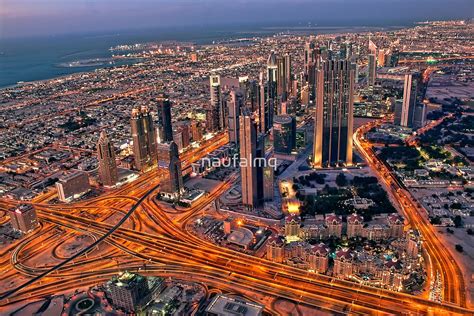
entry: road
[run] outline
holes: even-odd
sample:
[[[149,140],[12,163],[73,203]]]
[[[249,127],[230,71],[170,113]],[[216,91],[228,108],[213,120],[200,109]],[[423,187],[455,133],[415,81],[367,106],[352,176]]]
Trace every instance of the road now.
[[[373,127],[381,123],[379,122],[373,122],[359,128],[354,135],[354,144],[389,192],[394,196],[410,225],[412,227],[420,232],[423,238],[423,246],[427,253],[429,258],[428,262],[431,263],[431,270],[435,276],[438,271],[442,277],[443,293],[443,297],[445,301],[465,307],[466,307],[466,295],[465,284],[461,270],[450,253],[437,236],[435,230],[429,221],[426,210],[422,206],[418,204],[408,191],[404,187],[385,163],[378,158],[372,151],[372,145],[367,142],[364,138],[364,134]]]
[[[43,203],[33,203],[43,224],[35,236],[3,253],[0,262],[2,271],[8,272],[17,271],[26,281],[10,290],[1,290],[0,310],[11,303],[58,293],[82,286],[90,286],[104,281],[121,268],[136,269],[140,266],[145,267],[144,274],[160,273],[183,279],[198,280],[214,287],[238,293],[248,291],[276,298],[282,298],[335,313],[372,314],[437,314],[470,315],[471,311],[461,306],[462,301],[454,301],[456,291],[453,292],[453,300],[441,303],[430,301],[424,298],[361,285],[266,260],[224,248],[190,234],[183,226],[200,212],[232,184],[233,179],[228,179],[203,198],[178,219],[173,220],[155,199],[153,193],[159,185],[162,174],[156,170],[140,176],[136,181],[97,198],[64,205],[50,205]],[[30,260],[25,260],[25,253],[39,246],[42,239],[38,236],[50,227],[60,227],[66,234],[81,233],[96,236],[97,240],[71,259],[62,260],[58,263],[40,267],[33,266]],[[208,142],[201,148],[186,154],[186,165],[198,159],[217,146],[218,138]],[[119,223],[108,223],[107,219],[120,210],[122,215]],[[0,201],[0,210],[12,206],[8,201]],[[49,248],[52,253],[57,245],[51,241]],[[43,236],[47,239],[51,232],[46,231]],[[14,267],[9,259],[13,252]],[[113,260],[120,260],[120,265]]]

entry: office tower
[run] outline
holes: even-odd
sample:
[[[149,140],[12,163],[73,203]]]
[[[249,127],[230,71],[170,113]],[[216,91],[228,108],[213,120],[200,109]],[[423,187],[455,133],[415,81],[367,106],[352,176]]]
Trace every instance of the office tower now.
[[[369,49],[369,53],[373,55],[377,55],[377,52],[378,48],[376,44],[369,38],[368,49]]]
[[[397,125],[401,126],[401,121],[403,106],[403,100],[400,99],[395,101],[394,110],[394,124]]]
[[[171,198],[175,197],[181,194],[184,190],[182,175],[181,164],[179,157],[178,145],[174,142],[170,142],[168,143],[158,144],[158,167],[166,172],[165,180],[161,186],[161,192],[167,194]]]
[[[169,142],[173,140],[173,136],[171,114],[171,103],[167,95],[163,93],[160,93],[157,98],[157,104],[158,126],[158,137],[159,143],[165,142]]]
[[[386,50],[384,49],[380,49],[377,54],[377,66],[379,67],[383,67],[385,66],[386,58]]]
[[[259,102],[259,84],[257,80],[251,80],[246,82],[245,90],[243,91],[245,102],[245,106],[251,109],[252,112],[258,112]]]
[[[107,283],[110,294],[110,297],[115,307],[123,308],[128,312],[133,312],[139,310],[144,306],[144,302],[150,293],[147,279],[141,275],[125,272],[117,277],[111,278],[113,279]]]
[[[13,229],[19,231],[23,233],[27,233],[33,230],[38,226],[38,222],[36,212],[32,205],[28,204],[21,204],[11,209],[8,212]]]
[[[201,140],[203,135],[202,128],[202,126],[200,122],[195,122],[197,121],[193,120],[191,122],[191,137],[194,142],[197,142]]]
[[[241,180],[242,201],[243,205],[252,208],[258,206],[257,178],[257,174],[254,161],[255,157],[257,157],[257,131],[255,123],[251,113],[249,109],[243,108],[239,119],[240,145],[240,158]]]
[[[182,121],[178,121],[175,125],[173,131],[173,141],[176,142],[180,151],[188,147],[190,144],[191,139],[190,134],[190,130],[191,122],[188,120],[184,120]]]
[[[278,102],[282,102],[286,101],[289,93],[291,89],[291,56],[287,53],[283,56],[277,57],[277,94]]]
[[[288,115],[283,115],[274,117],[273,132],[273,142],[274,152],[278,154],[291,154],[292,150],[295,149],[296,143],[296,123],[294,118]]]
[[[273,158],[271,152],[264,154],[266,163],[264,167],[263,168],[263,200],[266,201],[272,201],[274,197],[274,166],[273,166],[268,162]]]
[[[414,124],[415,111],[417,104],[417,96],[419,85],[418,81],[421,79],[418,73],[413,74],[406,74],[405,76],[404,83],[403,98],[400,116],[400,121],[399,125],[406,127],[415,127]],[[418,110],[418,120],[417,124],[423,123],[424,119],[423,117],[425,110],[422,108]],[[398,114],[395,115],[397,118]]]
[[[264,201],[265,189],[265,173],[264,175],[265,167],[269,165],[266,159],[265,146],[266,134],[257,133],[256,154],[255,158],[252,163],[253,171],[256,175],[257,200],[257,205],[261,205]],[[255,129],[257,132],[257,127]]]
[[[352,43],[348,42],[346,42],[341,45],[340,58],[343,59],[350,59],[353,55],[353,50]]]
[[[377,67],[376,63],[376,59],[375,55],[371,54],[369,55],[368,56],[368,63],[367,78],[367,82],[368,86],[373,86],[375,85],[376,75],[376,67]]]
[[[135,161],[135,167],[141,171],[145,171],[152,167],[156,164],[157,158],[156,151],[157,139],[152,117],[151,114],[146,106],[142,106],[141,108],[133,108],[130,122],[133,144],[133,150]]]
[[[207,119],[208,126],[207,127],[208,132],[216,132],[221,130],[221,118],[223,115],[222,110],[221,87],[220,83],[221,79],[219,75],[210,75],[210,93],[211,97],[210,106],[208,113],[209,117]]]
[[[81,196],[87,192],[91,189],[88,174],[82,171],[76,170],[59,178],[55,185],[56,185],[59,200],[63,202],[68,202]]]
[[[273,100],[267,98],[268,88],[268,84],[264,80],[264,73],[260,72],[258,101],[259,107],[258,113],[259,133],[267,133],[270,129],[273,123]]]
[[[272,51],[268,58],[267,63],[267,100],[272,99],[275,103],[277,100],[277,86],[278,70],[277,57],[274,51]]]
[[[313,160],[313,165],[318,168],[343,164],[347,166],[352,164],[352,145],[353,123],[353,103],[354,81],[354,70],[348,60],[337,60],[323,60],[320,71],[318,69],[316,109],[314,135]]]
[[[422,103],[417,103],[414,109],[413,121],[413,125],[412,123],[413,128],[418,129],[426,125],[426,108],[427,110],[426,104]]]
[[[305,81],[308,81],[309,68],[311,64],[314,64],[315,60],[315,46],[313,42],[307,42],[306,44],[305,42],[304,53],[304,71]]]
[[[244,97],[243,93],[239,90],[232,90],[230,93],[230,100],[228,109],[229,113],[228,118],[228,127],[229,141],[235,144],[239,144],[239,120],[240,110],[244,105]]]
[[[99,177],[101,182],[103,186],[110,187],[115,185],[118,181],[118,175],[114,148],[112,142],[110,142],[107,136],[105,131],[101,131],[99,139],[97,145],[98,165]]]

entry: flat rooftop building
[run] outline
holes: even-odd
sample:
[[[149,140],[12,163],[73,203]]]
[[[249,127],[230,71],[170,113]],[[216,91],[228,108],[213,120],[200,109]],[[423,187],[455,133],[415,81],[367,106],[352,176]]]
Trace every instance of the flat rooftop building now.
[[[211,302],[208,306],[205,311],[207,316],[261,316],[264,306],[250,301],[245,299],[241,297],[232,297],[220,294],[216,296]]]

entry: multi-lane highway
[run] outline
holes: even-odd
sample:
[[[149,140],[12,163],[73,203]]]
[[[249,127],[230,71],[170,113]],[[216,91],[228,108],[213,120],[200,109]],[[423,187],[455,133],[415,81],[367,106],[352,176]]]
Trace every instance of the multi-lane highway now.
[[[53,231],[47,231],[48,227],[61,227],[65,234],[78,233],[94,236],[95,241],[70,259],[60,260],[45,267],[31,266],[22,252],[39,247],[39,238],[33,238],[14,246],[13,252],[2,252],[1,269],[7,272],[16,271],[28,280],[12,289],[1,290],[0,309],[13,302],[62,292],[78,286],[92,285],[104,281],[120,268],[114,260],[120,260],[122,268],[147,267],[142,270],[145,274],[158,274],[199,281],[215,287],[234,292],[248,291],[276,298],[283,298],[332,312],[362,314],[471,314],[463,302],[459,288],[449,292],[445,303],[432,302],[424,298],[362,285],[272,262],[218,246],[188,233],[183,227],[194,215],[199,213],[232,185],[233,178],[225,181],[202,199],[180,217],[173,220],[155,199],[155,191],[159,184],[162,173],[153,171],[141,176],[134,182],[98,198],[65,205],[52,206],[42,203],[34,203],[43,225],[38,233],[47,238]],[[215,139],[208,142],[203,147],[183,156],[187,164],[201,157],[227,141],[221,134]],[[108,217],[120,211],[121,221],[115,224],[108,222]],[[81,212],[101,216],[94,218],[82,217]],[[53,241],[50,245],[52,254],[57,245]],[[0,208],[6,208],[11,205],[3,201]],[[438,244],[433,244],[431,251],[437,252]]]
[[[438,238],[435,231],[429,221],[426,210],[416,203],[409,192],[403,186],[386,164],[375,155],[372,149],[372,145],[365,140],[364,135],[369,129],[379,124],[372,122],[358,129],[354,136],[354,144],[389,192],[399,204],[400,208],[403,212],[410,225],[421,233],[423,237],[423,246],[426,250],[429,260],[427,260],[431,265],[430,269],[433,274],[440,273],[442,277],[444,300],[462,306],[466,307],[466,296],[465,285],[462,273],[459,267],[450,253]],[[432,127],[436,126],[438,124],[433,124]]]

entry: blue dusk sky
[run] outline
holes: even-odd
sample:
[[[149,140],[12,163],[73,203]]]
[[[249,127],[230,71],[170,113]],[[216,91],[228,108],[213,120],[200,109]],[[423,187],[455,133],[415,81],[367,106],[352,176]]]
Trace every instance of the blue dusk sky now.
[[[267,25],[286,26],[311,23],[321,25],[367,25],[371,26],[388,25],[400,25],[416,21],[439,19],[461,19],[472,18],[474,11],[474,2],[470,0],[232,0],[135,0],[131,1],[115,0],[0,0],[0,38],[45,35],[55,35],[73,33],[91,33],[150,28],[197,26],[203,27]]]

